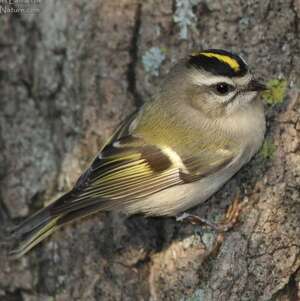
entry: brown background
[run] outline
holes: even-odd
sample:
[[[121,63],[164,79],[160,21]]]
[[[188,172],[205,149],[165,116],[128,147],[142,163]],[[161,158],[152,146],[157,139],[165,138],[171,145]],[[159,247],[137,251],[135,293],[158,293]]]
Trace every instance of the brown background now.
[[[0,300],[10,301],[61,300],[252,300],[300,300],[300,136],[300,109],[299,86],[300,55],[299,32],[300,0],[255,1],[153,0],[144,1],[122,0],[79,0],[67,1],[43,0],[37,6],[41,11],[35,14],[13,13],[0,15],[0,204],[0,232],[2,237],[4,228],[42,207],[44,203],[69,189],[119,122],[152,94],[165,74],[175,62],[192,51],[209,47],[231,49],[243,55],[259,78],[266,79],[283,78],[290,83],[283,105],[267,106],[268,136],[277,148],[269,160],[259,155],[219,192],[204,205],[192,211],[211,218],[220,218],[235,195],[240,192],[243,200],[247,202],[237,226],[227,234],[218,254],[209,253],[215,233],[192,226],[177,224],[171,219],[146,219],[138,216],[127,220],[115,214],[102,214],[71,225],[59,231],[20,261],[8,262],[5,257],[5,243],[1,243],[0,260]],[[164,58],[161,64],[147,61],[153,52],[152,46],[158,54],[152,58]]]

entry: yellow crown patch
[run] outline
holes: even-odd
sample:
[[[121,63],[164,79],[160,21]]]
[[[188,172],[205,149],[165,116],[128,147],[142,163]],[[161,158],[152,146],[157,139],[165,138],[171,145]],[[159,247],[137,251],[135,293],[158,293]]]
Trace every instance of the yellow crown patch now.
[[[232,69],[236,72],[238,72],[240,70],[240,66],[238,62],[233,58],[227,55],[219,54],[211,52],[202,52],[195,54],[197,53],[191,54],[194,56],[199,55],[203,55],[211,58],[215,58],[229,65],[231,69]]]

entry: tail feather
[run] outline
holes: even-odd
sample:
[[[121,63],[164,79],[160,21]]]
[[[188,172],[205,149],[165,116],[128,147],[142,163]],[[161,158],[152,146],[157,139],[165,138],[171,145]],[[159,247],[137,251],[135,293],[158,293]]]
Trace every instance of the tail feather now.
[[[58,203],[62,203],[62,200],[71,197],[67,194],[48,206],[27,219],[22,223],[11,231],[11,235],[16,241],[16,247],[11,250],[10,255],[11,258],[20,258],[38,244],[45,239],[60,227],[77,219],[82,218],[108,208],[111,207],[107,201],[99,201],[92,200],[83,207],[73,206],[75,207],[65,211],[60,211],[60,213],[53,213],[53,206],[57,206]]]
[[[18,246],[9,252],[10,257],[16,259],[21,257],[46,238],[54,232],[57,228],[57,221],[59,220],[60,216],[56,217],[51,220],[39,225],[39,227],[34,227],[32,231],[28,232],[25,236],[21,237],[18,242]]]
[[[57,199],[57,200],[46,207],[38,211],[37,212],[26,219],[21,223],[11,230],[11,234],[16,237],[21,237],[19,236],[25,235],[35,230],[52,221],[54,217],[60,216],[62,212],[53,212],[53,208],[56,207],[60,207],[58,206],[63,205],[69,201],[74,199],[72,192],[68,192]]]
[[[51,215],[48,207],[39,211],[33,215],[26,219],[21,223],[15,227],[11,229],[11,234],[14,236],[19,237],[25,234],[35,230],[35,229],[40,227],[51,220]]]

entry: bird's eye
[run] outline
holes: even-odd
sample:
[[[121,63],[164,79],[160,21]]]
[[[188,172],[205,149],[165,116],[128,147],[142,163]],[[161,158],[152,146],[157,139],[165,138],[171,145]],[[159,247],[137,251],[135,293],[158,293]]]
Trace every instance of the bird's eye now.
[[[216,94],[221,95],[225,95],[234,90],[235,89],[234,86],[231,85],[224,82],[223,82],[213,85],[213,89]]]

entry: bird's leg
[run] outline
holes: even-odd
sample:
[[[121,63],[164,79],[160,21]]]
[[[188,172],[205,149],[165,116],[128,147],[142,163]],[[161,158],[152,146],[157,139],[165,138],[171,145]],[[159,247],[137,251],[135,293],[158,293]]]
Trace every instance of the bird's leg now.
[[[176,216],[176,221],[184,222],[188,222],[194,224],[198,224],[205,225],[211,228],[217,232],[223,233],[231,229],[237,221],[239,214],[241,210],[241,205],[237,197],[234,202],[230,205],[223,220],[219,223],[215,223],[208,220],[204,218],[192,214],[184,213],[177,217]]]

